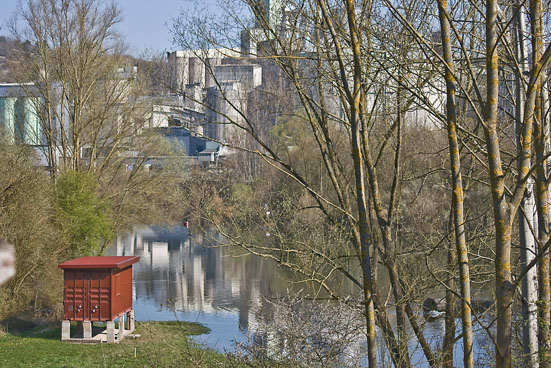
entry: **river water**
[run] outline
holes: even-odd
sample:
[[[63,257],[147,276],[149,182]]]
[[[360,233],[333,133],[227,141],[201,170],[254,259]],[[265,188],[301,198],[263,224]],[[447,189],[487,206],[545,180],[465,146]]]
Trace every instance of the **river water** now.
[[[291,275],[271,261],[250,255],[238,254],[226,247],[215,247],[198,233],[190,234],[187,228],[181,226],[171,227],[140,226],[127,233],[119,235],[105,255],[140,256],[140,261],[133,266],[133,299],[136,321],[160,321],[175,320],[197,322],[210,328],[210,332],[195,339],[221,352],[234,351],[236,342],[246,342],[257,331],[259,311],[263,313],[274,306],[267,299],[287,294],[291,280]],[[425,324],[424,335],[435,349],[441,344],[444,330],[443,319]],[[485,357],[490,345],[482,332],[475,335],[475,351],[477,356]],[[411,340],[412,360],[417,368],[427,365],[416,341]],[[360,338],[352,345],[358,355],[365,355],[365,339]],[[453,360],[458,366],[462,364],[461,342],[457,342]]]
[[[118,236],[113,245],[107,250],[106,255],[128,256],[133,255],[140,256],[140,261],[133,266],[133,288],[135,316],[137,321],[159,321],[176,320],[198,322],[210,328],[211,332],[200,337],[201,341],[220,351],[233,351],[235,341],[243,342],[256,322],[256,311],[268,308],[265,297],[285,293],[289,277],[272,262],[256,257],[231,253],[229,248],[221,247],[214,247],[198,234],[189,234],[188,229],[180,226],[170,228],[141,226],[128,233]]]

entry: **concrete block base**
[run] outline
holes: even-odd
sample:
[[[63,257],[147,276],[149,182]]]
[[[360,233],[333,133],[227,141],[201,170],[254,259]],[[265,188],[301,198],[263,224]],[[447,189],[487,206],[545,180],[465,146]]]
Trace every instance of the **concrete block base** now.
[[[135,323],[134,310],[130,310],[127,314],[127,329],[129,332],[133,332],[135,329]]]
[[[115,326],[114,321],[107,321],[106,324],[106,331],[107,343],[115,343]]]
[[[70,321],[68,320],[63,320],[62,323],[61,336],[61,340],[69,340],[70,338]]]
[[[92,337],[92,322],[90,321],[83,321],[83,333],[82,335],[84,339],[91,339]]]
[[[117,337],[119,341],[124,337],[125,329],[125,323],[124,319],[125,315],[124,313],[120,315],[118,319],[119,319],[118,332]]]
[[[134,311],[132,310],[118,316],[118,328],[115,329],[115,321],[109,321],[105,322],[106,327],[103,329],[99,326],[94,327],[92,321],[77,321],[76,332],[74,337],[70,337],[70,332],[71,324],[69,320],[62,321],[61,340],[74,343],[117,343],[126,337],[135,338],[139,337],[139,335],[134,335],[133,333],[135,326]]]

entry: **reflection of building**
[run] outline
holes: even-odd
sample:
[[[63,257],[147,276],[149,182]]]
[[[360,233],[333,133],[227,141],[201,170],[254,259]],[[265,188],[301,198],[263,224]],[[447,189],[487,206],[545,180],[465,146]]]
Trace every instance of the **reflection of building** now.
[[[173,312],[182,311],[190,311],[215,313],[219,311],[234,311],[238,313],[240,326],[246,328],[252,323],[254,325],[254,315],[264,302],[263,297],[268,295],[270,290],[275,291],[273,274],[275,265],[251,256],[241,257],[231,257],[228,249],[202,246],[188,237],[187,229],[177,227],[172,231],[160,228],[137,227],[133,232],[117,238],[116,246],[111,248],[110,252],[115,255],[140,255],[140,262],[134,266],[135,294],[137,299],[148,300],[152,299],[156,306],[162,306]],[[138,300],[137,309],[141,306]]]
[[[250,255],[233,257],[230,248],[206,246],[211,244],[207,238],[218,245],[224,240],[211,235],[203,237],[199,234],[192,239],[188,235],[188,229],[181,227],[175,227],[171,229],[154,227],[136,227],[132,232],[119,236],[113,246],[108,249],[109,255],[140,255],[140,262],[134,266],[134,293],[136,297],[134,304],[138,320],[184,319],[203,323],[212,328],[215,339],[228,339],[220,342],[223,349],[233,349],[232,340],[244,331],[248,331],[250,339],[271,349],[276,349],[274,336],[266,331],[266,322],[281,326],[285,321],[280,320],[285,316],[275,310],[277,303],[272,303],[273,297],[288,295],[290,275],[285,273],[271,261]],[[343,284],[341,289],[343,293],[349,292],[355,287],[350,284],[351,290]],[[210,344],[220,341],[205,341]]]

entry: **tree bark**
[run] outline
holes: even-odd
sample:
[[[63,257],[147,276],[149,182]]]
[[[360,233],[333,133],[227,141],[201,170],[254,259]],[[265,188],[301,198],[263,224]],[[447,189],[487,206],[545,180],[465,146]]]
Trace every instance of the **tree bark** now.
[[[512,211],[505,197],[505,187],[498,133],[498,92],[499,84],[498,61],[498,28],[497,24],[498,6],[498,0],[488,0],[486,4],[486,99],[484,111],[484,130],[489,168],[490,184],[493,204],[495,235],[495,273],[496,279],[495,284],[497,329],[496,334],[496,367],[511,367],[511,346],[513,287],[511,280],[511,261]]]
[[[522,344],[525,357],[524,362],[528,367],[535,368],[539,367],[538,356],[538,339],[537,302],[538,298],[537,275],[537,268],[531,268],[522,281],[522,302],[523,334]],[[525,21],[525,14],[519,0],[517,0],[513,8],[515,24],[514,32],[515,36],[515,54],[519,67],[515,74],[516,95],[515,108],[516,129],[519,140],[518,145],[520,153],[520,137],[522,129],[526,98],[523,81],[524,75],[528,70],[528,49],[524,35],[526,30]],[[536,214],[536,206],[533,193],[533,180],[529,179],[519,214],[519,231],[521,266],[521,270],[534,259],[537,252],[536,248],[535,235],[531,231],[537,229],[534,222]]]
[[[462,332],[463,340],[463,359],[465,367],[470,368],[474,367],[472,318],[470,305],[471,299],[469,262],[464,223],[463,188],[461,170],[461,164],[457,131],[457,113],[455,97],[455,85],[454,70],[449,19],[447,13],[447,0],[438,0],[439,16],[440,21],[443,52],[443,58],[447,65],[445,69],[446,92],[446,117],[451,170],[453,223],[457,253],[460,279]]]
[[[448,276],[446,282],[447,291],[446,291],[445,330],[441,357],[442,367],[447,368],[453,368],[453,354],[454,350],[456,325],[455,321],[456,317],[456,299],[454,291],[456,289],[456,285],[454,275],[454,271],[457,265],[457,256],[455,239],[452,235],[453,231],[453,208],[450,212],[448,224],[448,247],[447,268]]]
[[[364,160],[361,149],[360,118],[361,78],[361,58],[360,41],[356,26],[355,15],[355,8],[353,0],[346,0],[346,9],[349,27],[349,31],[353,55],[353,90],[349,100],[350,110],[350,121],[352,137],[352,152],[356,189],[356,198],[358,209],[358,226],[360,231],[361,247],[361,261],[363,276],[363,288],[365,308],[368,349],[368,359],[369,367],[377,368],[375,320],[375,315],[374,304],[372,294],[373,290],[371,268],[371,263],[369,249],[369,233],[367,209],[366,207],[367,201],[365,183]]]

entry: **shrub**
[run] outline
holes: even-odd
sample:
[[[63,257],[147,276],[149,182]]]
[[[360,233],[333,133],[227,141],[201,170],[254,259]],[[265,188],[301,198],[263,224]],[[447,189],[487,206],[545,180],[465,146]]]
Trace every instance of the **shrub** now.
[[[55,221],[67,242],[69,250],[66,254],[72,257],[87,255],[96,255],[101,253],[104,244],[110,241],[114,237],[113,219],[108,201],[100,198],[96,194],[96,182],[92,174],[88,173],[69,170],[61,174],[56,184],[56,204]]]

